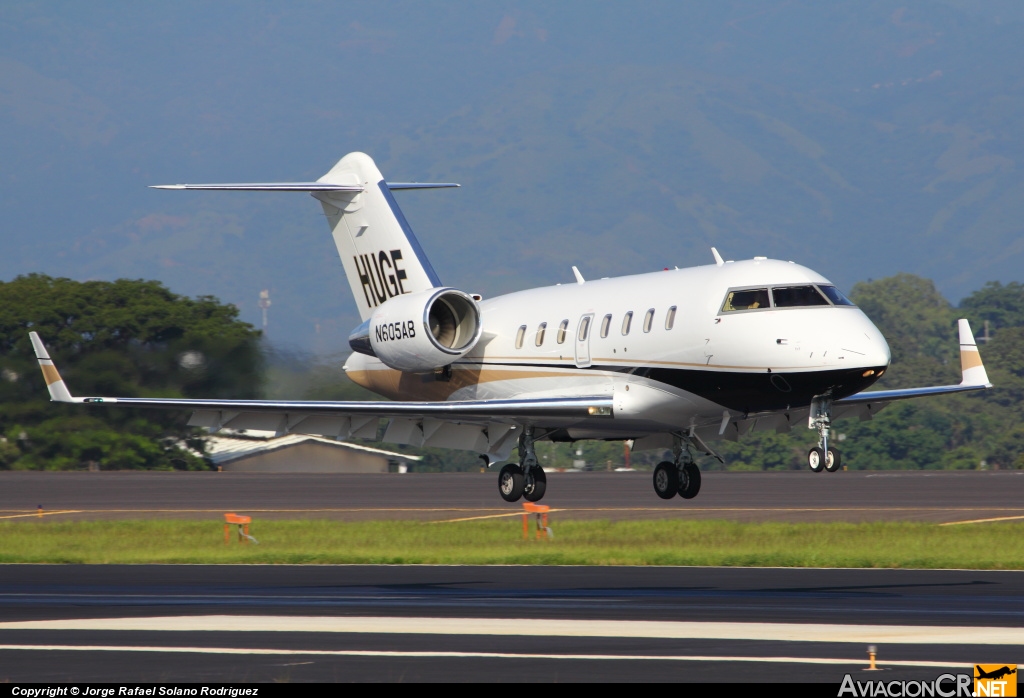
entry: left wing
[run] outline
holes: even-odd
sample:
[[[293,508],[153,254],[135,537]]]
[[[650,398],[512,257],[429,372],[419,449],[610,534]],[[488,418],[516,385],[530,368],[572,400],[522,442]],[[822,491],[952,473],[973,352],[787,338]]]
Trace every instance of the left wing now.
[[[98,397],[73,397],[36,332],[29,332],[52,401],[81,404],[111,404],[150,408],[194,410],[188,425],[210,428],[215,431],[223,428],[265,430],[280,434],[297,433],[338,437],[376,438],[379,418],[390,418],[383,440],[393,443],[474,450],[503,461],[513,447],[523,426],[566,427],[606,420],[613,416],[612,396],[511,399],[436,402],[295,401]]]
[[[980,356],[974,336],[966,319],[959,319],[958,324],[962,378],[959,384],[951,385],[861,392],[851,396],[834,401],[835,408],[852,407],[860,407],[862,412],[865,408],[870,415],[893,401],[915,398],[925,396],[981,390],[993,387],[989,380]],[[844,416],[850,413],[849,409],[836,416]]]

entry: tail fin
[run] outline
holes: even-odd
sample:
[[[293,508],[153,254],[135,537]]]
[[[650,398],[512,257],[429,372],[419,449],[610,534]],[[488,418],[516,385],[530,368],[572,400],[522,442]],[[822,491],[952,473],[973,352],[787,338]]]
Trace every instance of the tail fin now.
[[[393,296],[421,291],[442,285],[392,195],[392,190],[458,187],[452,183],[386,182],[371,157],[355,151],[345,156],[326,174],[316,182],[276,183],[156,185],[156,189],[195,190],[273,191],[308,192],[320,201],[331,228],[336,245],[362,319],[368,319],[373,309]]]
[[[425,290],[442,285],[391,193],[391,189],[370,157],[357,152],[348,154],[318,181],[323,183],[359,186],[361,191],[318,191],[311,194],[321,202],[362,319],[367,320],[374,308],[394,296]]]

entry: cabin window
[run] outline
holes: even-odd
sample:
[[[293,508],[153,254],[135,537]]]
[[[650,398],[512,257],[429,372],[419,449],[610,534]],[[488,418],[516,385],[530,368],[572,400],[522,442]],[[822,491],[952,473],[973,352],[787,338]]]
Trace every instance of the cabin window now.
[[[669,330],[673,329],[677,306],[671,306],[668,311],[666,316],[665,329]]]
[[[643,330],[645,333],[649,333],[652,327],[655,310],[656,309],[650,308],[645,315],[643,326]]]
[[[567,329],[569,324],[569,320],[565,318],[559,325],[557,333],[556,340],[558,344],[563,344],[565,341],[567,333]]]
[[[590,323],[591,321],[591,316],[588,315],[582,319],[579,326],[578,337],[578,341],[585,341],[588,336]]]
[[[765,309],[770,307],[769,295],[766,287],[759,289],[750,289],[730,291],[727,296],[722,308],[723,312],[760,309]]]
[[[601,327],[601,337],[605,338],[608,336],[613,315],[609,314],[604,316]]]
[[[835,306],[855,306],[855,304],[851,301],[841,292],[834,286],[828,285],[822,285],[818,287],[829,299]]]
[[[515,343],[516,349],[521,349],[523,345],[525,334],[527,329],[527,325],[521,325],[518,330]]]
[[[828,302],[822,294],[812,285],[804,286],[778,287],[771,289],[775,308],[791,307],[827,306]]]
[[[539,325],[537,332],[535,341],[535,345],[538,347],[542,346],[545,336],[547,324],[548,323],[544,322]]]
[[[633,311],[628,311],[625,315],[623,321],[621,330],[621,334],[624,336],[628,335],[630,331],[631,321],[633,315]]]

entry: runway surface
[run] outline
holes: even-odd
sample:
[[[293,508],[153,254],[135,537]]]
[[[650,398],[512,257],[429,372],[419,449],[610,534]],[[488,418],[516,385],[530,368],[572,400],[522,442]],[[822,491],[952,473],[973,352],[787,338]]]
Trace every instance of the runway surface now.
[[[0,682],[87,682],[435,680],[492,681],[818,681],[838,685],[846,672],[861,680],[933,679],[941,673],[967,672],[972,663],[1015,663],[1024,657],[1024,573],[968,571],[406,566],[0,566]],[[868,644],[877,645],[882,672],[866,673]]]
[[[1024,661],[1024,573],[968,571],[402,566],[66,566],[0,565],[0,681],[234,682],[253,681],[818,681],[837,685],[848,671],[858,679],[933,679],[942,672],[967,671],[972,664]],[[154,517],[219,519],[226,510],[267,518],[452,520],[518,514],[520,506],[499,500],[495,474],[313,475],[214,473],[28,473],[0,472],[0,519],[13,522]],[[551,473],[545,501],[563,518],[710,518],[749,521],[909,520],[943,522],[1024,520],[1024,472],[730,473],[709,472],[698,499],[662,501],[654,495],[648,473]],[[867,645],[877,645],[883,672],[867,673]]]
[[[393,519],[443,520],[519,512],[519,504],[507,504],[498,496],[496,473],[408,474],[293,474],[108,472],[90,473],[1,472],[0,477],[0,521],[34,517],[40,505],[46,517],[57,520],[155,517],[206,518],[231,510],[267,518],[326,518],[340,520]],[[1024,471],[978,472],[949,471],[732,473],[705,472],[700,494],[694,500],[661,500],[654,495],[650,473],[550,473],[544,503],[560,510],[559,518],[639,519],[644,518],[710,518],[743,521],[835,521],[910,520],[944,522],[997,519],[1024,520]]]

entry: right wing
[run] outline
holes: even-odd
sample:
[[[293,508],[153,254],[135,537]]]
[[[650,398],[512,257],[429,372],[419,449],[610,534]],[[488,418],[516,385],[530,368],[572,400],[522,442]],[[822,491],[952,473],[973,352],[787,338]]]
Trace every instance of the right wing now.
[[[187,410],[193,410],[189,425],[219,430],[225,428],[273,431],[279,434],[296,433],[345,438],[376,438],[379,418],[391,419],[382,440],[392,443],[471,450],[487,454],[495,461],[507,458],[524,426],[569,427],[603,421],[613,417],[612,396],[509,399],[438,402],[286,401],[115,397],[73,397],[61,377],[37,333],[33,331],[29,335],[52,401],[68,403]]]

